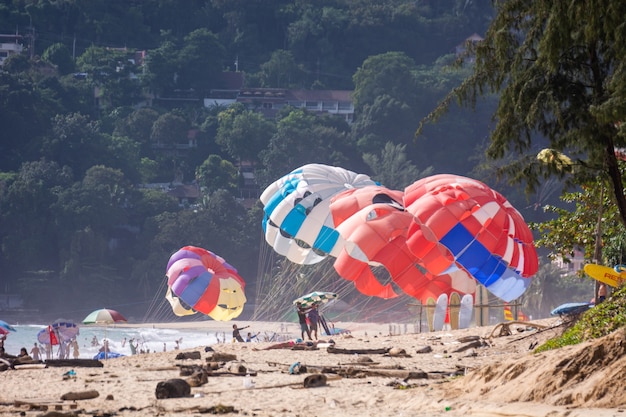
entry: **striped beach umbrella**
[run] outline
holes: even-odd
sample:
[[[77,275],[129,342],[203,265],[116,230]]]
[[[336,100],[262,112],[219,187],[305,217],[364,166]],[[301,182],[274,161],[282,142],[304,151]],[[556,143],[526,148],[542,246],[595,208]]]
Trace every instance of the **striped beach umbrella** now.
[[[335,293],[329,292],[316,291],[311,293],[304,295],[294,300],[293,303],[294,305],[300,303],[304,308],[308,308],[314,305],[319,305],[335,299],[339,296]]]
[[[126,322],[127,320],[123,315],[115,310],[104,308],[106,309],[102,309],[96,310],[91,313],[83,320],[83,324],[112,324],[120,322]]]

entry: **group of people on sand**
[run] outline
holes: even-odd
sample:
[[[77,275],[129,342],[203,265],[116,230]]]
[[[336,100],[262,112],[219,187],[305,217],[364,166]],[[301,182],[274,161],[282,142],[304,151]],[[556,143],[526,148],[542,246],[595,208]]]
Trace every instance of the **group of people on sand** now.
[[[301,336],[303,341],[306,333],[309,340],[313,340],[312,335],[313,335],[316,341],[318,338],[318,327],[321,319],[319,313],[317,304],[314,304],[308,308],[303,308],[305,307],[299,301],[296,306],[299,322],[301,330]]]
[[[60,341],[57,353],[59,359],[70,359],[70,353],[74,359],[78,359],[80,355],[79,344],[76,338],[69,339],[71,340]],[[53,355],[52,346],[48,344],[44,344],[43,346],[45,350],[46,359],[51,359]]]
[[[39,360],[34,360],[29,354],[26,348],[22,347],[18,355],[13,355],[6,352],[3,344],[0,348],[0,372],[9,369],[15,369],[16,365],[39,363]]]
[[[253,335],[251,332],[248,332],[245,341],[244,339],[241,335],[240,331],[250,327],[251,326],[245,326],[240,328],[235,324],[233,324],[233,332],[232,334],[233,338],[233,342],[251,342],[258,338],[259,332]]]

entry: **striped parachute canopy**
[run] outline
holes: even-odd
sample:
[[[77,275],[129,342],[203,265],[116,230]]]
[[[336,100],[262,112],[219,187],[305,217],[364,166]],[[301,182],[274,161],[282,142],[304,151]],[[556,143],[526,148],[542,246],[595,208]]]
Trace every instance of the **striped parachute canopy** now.
[[[390,284],[382,285],[374,274],[372,267],[383,266],[387,271],[391,279],[404,293],[424,302],[431,297],[437,298],[441,293],[450,293],[454,291],[462,293],[473,293],[476,287],[475,280],[465,271],[459,270],[437,275],[430,274],[419,263],[406,244],[407,232],[413,220],[413,216],[403,208],[403,191],[391,190],[381,186],[369,186],[363,188],[345,191],[332,199],[330,209],[336,229],[341,235],[344,244],[334,264],[335,269],[341,277],[353,281],[357,289],[364,294],[386,298],[390,298],[396,295]]]
[[[434,276],[462,269],[466,271],[493,294],[505,301],[510,301],[522,295],[530,283],[530,277],[538,271],[538,260],[531,232],[520,213],[499,193],[477,180],[450,174],[443,174],[425,178],[416,182],[405,189],[404,202],[407,211],[414,217],[408,230],[406,243],[420,265]]]
[[[296,264],[314,264],[337,251],[337,244],[340,237],[333,225],[329,210],[330,199],[335,195],[345,190],[358,188],[377,184],[369,176],[355,173],[344,168],[319,164],[307,164],[285,175],[267,187],[260,197],[264,207],[263,229],[267,243],[277,252]]]
[[[208,250],[193,246],[185,246],[171,256],[167,265],[166,272],[168,287],[166,297],[170,303],[175,314],[181,316],[199,313],[205,314],[218,321],[227,321],[235,318],[240,315],[247,300],[244,292],[245,282],[239,275],[236,269],[219,256]]]

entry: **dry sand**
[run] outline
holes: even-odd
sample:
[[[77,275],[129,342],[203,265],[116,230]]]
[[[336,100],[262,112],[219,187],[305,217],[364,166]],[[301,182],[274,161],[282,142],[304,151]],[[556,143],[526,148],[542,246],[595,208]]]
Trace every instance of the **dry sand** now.
[[[236,361],[227,363],[203,385],[191,388],[191,397],[156,400],[155,389],[159,382],[172,378],[180,378],[180,365],[208,365],[206,360],[213,352],[205,352],[204,346],[178,351],[144,354],[105,361],[102,368],[85,367],[8,370],[0,373],[0,415],[53,416],[87,415],[92,416],[197,416],[210,413],[218,405],[233,407],[238,416],[413,416],[528,416],[535,417],[623,416],[626,405],[626,389],[623,384],[626,374],[626,341],[623,329],[601,340],[539,354],[532,354],[529,347],[559,333],[558,320],[553,319],[510,326],[512,335],[500,336],[500,327],[476,327],[464,330],[390,335],[389,325],[342,323],[337,326],[353,331],[350,335],[333,337],[336,348],[355,350],[394,348],[403,349],[407,356],[394,356],[378,353],[346,354],[329,353],[325,347],[315,350],[259,350],[272,343],[232,343],[211,345],[215,352],[236,355]],[[233,364],[246,367],[252,374],[254,388],[244,388],[244,376],[227,375]],[[327,381],[323,386],[304,388],[305,377],[326,370]],[[73,401],[61,401],[63,393],[93,391],[99,394],[97,398]],[[278,330],[277,323],[237,322],[241,326],[252,324],[254,329]],[[177,353],[201,352],[201,360],[176,360]],[[297,362],[306,367],[307,373],[289,374],[289,366]],[[474,335],[484,346],[465,349],[472,342],[458,340]],[[161,327],[198,327],[203,324],[193,323]],[[72,369],[76,377],[64,379],[63,374]],[[230,332],[232,324],[224,322],[224,332]],[[416,353],[424,347],[433,348],[429,353]],[[550,330],[539,330],[539,325],[548,326]]]

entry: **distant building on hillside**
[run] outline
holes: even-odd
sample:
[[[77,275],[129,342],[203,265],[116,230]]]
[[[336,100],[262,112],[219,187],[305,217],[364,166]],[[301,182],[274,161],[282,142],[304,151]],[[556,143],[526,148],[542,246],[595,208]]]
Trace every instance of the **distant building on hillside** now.
[[[352,91],[346,90],[294,90],[279,88],[243,88],[243,76],[239,78],[229,75],[232,83],[226,88],[211,90],[210,96],[204,99],[204,107],[227,106],[237,103],[241,103],[251,110],[258,111],[268,118],[275,118],[278,112],[285,106],[291,106],[295,108],[302,108],[317,114],[328,114],[340,116],[350,124],[354,119],[354,107],[352,97]]]
[[[9,56],[22,53],[24,50],[24,46],[20,43],[22,40],[22,35],[0,34],[0,67],[3,66],[4,62]]]

